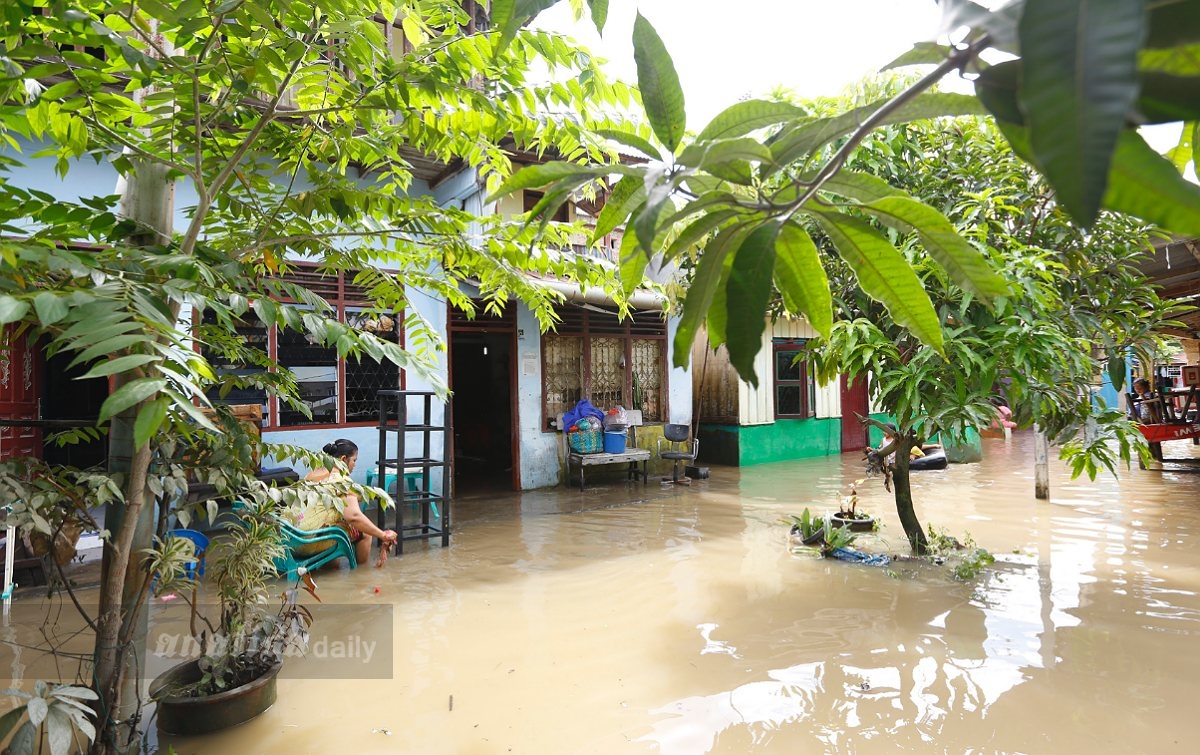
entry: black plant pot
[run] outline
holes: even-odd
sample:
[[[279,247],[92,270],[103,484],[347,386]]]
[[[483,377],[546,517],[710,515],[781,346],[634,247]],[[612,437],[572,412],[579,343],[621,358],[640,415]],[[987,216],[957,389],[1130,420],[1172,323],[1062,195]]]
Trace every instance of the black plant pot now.
[[[157,726],[163,733],[182,736],[193,736],[211,733],[243,723],[265,712],[276,700],[276,678],[282,666],[282,660],[278,661],[259,677],[244,685],[211,695],[196,697],[175,697],[163,691],[195,683],[203,676],[196,659],[173,667],[156,678],[149,688],[150,697],[158,698],[157,711]]]
[[[874,517],[856,518],[844,518],[838,514],[833,514],[830,518],[831,526],[836,527],[840,527],[847,526],[852,532],[870,532],[874,530],[876,521]]]

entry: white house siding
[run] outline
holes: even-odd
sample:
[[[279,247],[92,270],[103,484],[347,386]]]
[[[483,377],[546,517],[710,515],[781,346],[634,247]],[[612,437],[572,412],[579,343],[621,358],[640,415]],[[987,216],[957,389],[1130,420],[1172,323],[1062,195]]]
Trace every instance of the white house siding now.
[[[744,381],[739,381],[739,426],[770,424],[775,421],[774,386],[773,342],[775,338],[813,339],[818,335],[806,320],[781,318],[764,329],[762,346],[754,362],[755,373],[760,380],[757,388]],[[817,386],[815,406],[817,417],[840,417],[840,387],[836,382],[828,386]]]

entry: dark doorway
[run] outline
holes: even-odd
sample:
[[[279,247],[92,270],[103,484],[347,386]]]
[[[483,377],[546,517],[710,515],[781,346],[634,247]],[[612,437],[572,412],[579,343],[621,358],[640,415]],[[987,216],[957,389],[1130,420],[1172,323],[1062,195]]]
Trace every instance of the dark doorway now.
[[[843,452],[860,450],[868,446],[868,428],[859,422],[857,415],[868,416],[868,402],[867,377],[860,377],[850,384],[846,375],[841,375],[841,448]]]
[[[62,353],[46,360],[44,371],[42,401],[42,419],[59,421],[64,423],[77,422],[81,425],[94,425],[102,405],[108,395],[108,380],[104,378],[77,379],[87,370],[84,366],[68,367],[73,354]],[[53,442],[45,443],[44,458],[48,463],[68,465],[80,468],[87,468],[106,464],[107,453],[106,435],[99,438],[60,446]]]
[[[519,479],[514,467],[518,462],[514,437],[513,406],[515,365],[513,331],[499,323],[497,328],[481,328],[479,319],[470,328],[456,329],[452,324],[450,340],[450,384],[453,392],[452,403],[454,438],[454,495],[461,496],[483,492],[518,489]]]

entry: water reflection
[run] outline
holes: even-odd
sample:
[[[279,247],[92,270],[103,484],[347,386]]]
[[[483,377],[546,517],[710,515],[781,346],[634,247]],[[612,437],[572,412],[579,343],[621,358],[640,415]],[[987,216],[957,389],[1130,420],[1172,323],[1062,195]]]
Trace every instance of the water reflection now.
[[[270,711],[244,727],[212,737],[172,742],[179,752],[648,753],[1101,752],[1188,751],[1200,727],[1191,711],[1200,692],[1200,547],[1200,475],[1129,470],[1119,480],[1071,481],[1062,466],[1053,467],[1050,502],[1034,500],[1031,445],[1020,433],[1012,443],[987,440],[985,463],[919,473],[912,479],[922,522],[976,541],[996,554],[999,562],[975,584],[958,583],[941,569],[903,562],[881,570],[790,553],[782,518],[807,506],[826,511],[861,472],[857,455],[715,471],[713,479],[686,489],[615,485],[581,493],[564,490],[457,503],[455,540],[449,549],[416,546],[381,569],[326,572],[319,577],[325,599],[395,607],[392,679],[304,679],[302,658]],[[889,493],[875,482],[860,488],[859,507],[882,517],[884,528],[863,547],[893,554],[905,545]],[[0,666],[27,681],[44,675],[31,654],[4,653]],[[13,630],[30,641],[36,623]],[[156,609],[154,621],[167,621],[170,611]]]

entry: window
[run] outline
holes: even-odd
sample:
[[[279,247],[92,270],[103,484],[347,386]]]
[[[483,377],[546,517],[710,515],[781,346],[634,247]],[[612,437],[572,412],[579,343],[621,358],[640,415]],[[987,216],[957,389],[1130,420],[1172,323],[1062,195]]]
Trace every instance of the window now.
[[[805,341],[801,339],[776,339],[773,347],[775,398],[775,417],[781,419],[796,419],[813,417],[815,413],[815,383],[808,378],[807,366],[800,358],[805,350]]]
[[[555,332],[543,335],[543,429],[553,431],[553,420],[586,396],[598,408],[604,409],[617,405],[643,412],[643,421],[664,421],[667,415],[666,344],[666,324],[659,313],[636,313],[631,320],[620,321],[615,314],[566,306],[558,311],[561,320]]]
[[[300,401],[312,413],[310,418],[291,404],[267,397],[265,390],[257,388],[236,389],[225,396],[211,395],[212,400],[230,404],[262,403],[265,428],[325,426],[349,424],[374,424],[378,421],[377,390],[403,388],[403,376],[397,365],[387,361],[377,363],[369,357],[341,359],[334,348],[312,342],[304,332],[266,328],[251,312],[234,332],[238,340],[263,352],[296,376]],[[354,284],[352,274],[322,275],[310,266],[301,266],[282,279],[317,294],[330,303],[340,321],[393,343],[401,343],[402,315],[381,314],[370,310],[366,292]],[[220,331],[206,331],[203,352],[219,374],[251,375],[264,369],[225,341]],[[211,312],[206,312],[203,322],[206,326],[216,325]]]

